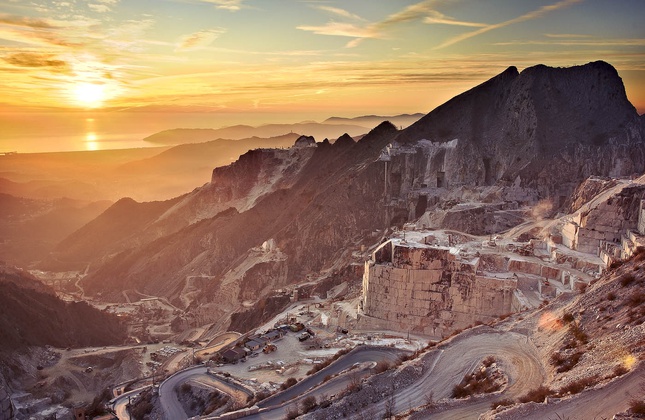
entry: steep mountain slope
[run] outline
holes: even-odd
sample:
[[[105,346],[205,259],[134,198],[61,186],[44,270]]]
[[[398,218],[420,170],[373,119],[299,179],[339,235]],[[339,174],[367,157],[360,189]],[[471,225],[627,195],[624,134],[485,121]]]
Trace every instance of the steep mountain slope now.
[[[304,166],[313,154],[314,148],[297,148],[289,150],[273,149],[264,149],[260,151],[250,151],[242,155],[237,162],[229,167],[215,169],[212,174],[212,182],[180,197],[162,202],[138,203],[129,198],[121,200],[96,219],[62,241],[48,261],[39,266],[45,268],[54,264],[65,265],[67,269],[77,269],[84,264],[98,262],[116,253],[142,247],[160,238],[178,231],[202,220],[211,218],[226,210],[234,208],[238,211],[244,211],[254,206],[259,199],[273,191],[290,187]],[[187,145],[179,147],[190,147],[194,145]]]
[[[369,165],[397,131],[389,124],[383,124],[357,143],[350,140],[337,145],[319,145],[307,161],[292,187],[271,192],[246,211],[227,210],[214,217],[197,222],[174,234],[160,239],[143,248],[119,255],[113,261],[87,277],[84,283],[89,291],[117,291],[127,285],[145,293],[158,293],[175,298],[183,288],[187,278],[198,274],[219,279],[228,271],[244,260],[249,250],[272,238],[278,247],[288,258],[277,263],[276,273],[272,276],[272,285],[277,288],[291,281],[330,266],[344,251],[343,243],[360,242],[364,233],[384,224],[381,216],[374,214],[373,203],[378,201],[382,183],[373,181],[383,176],[382,171]],[[236,280],[230,285],[214,280],[208,283],[199,299],[235,305],[240,285]],[[248,173],[247,161],[261,159],[250,156],[227,168],[214,171],[214,180],[240,181],[236,175],[242,167]],[[246,284],[254,289],[263,285]],[[266,155],[265,150],[252,153]],[[331,217],[335,222],[329,223]]]
[[[398,131],[390,123],[383,123],[358,142],[344,135],[333,145],[326,141],[309,148],[284,150],[257,150],[248,153],[231,165],[214,170],[211,183],[181,198],[162,214],[148,220],[138,246],[116,247],[121,253],[95,266],[84,282],[87,292],[103,292],[117,299],[123,289],[132,288],[148,294],[165,296],[201,315],[202,320],[216,320],[239,308],[241,299],[257,299],[271,290],[312,276],[317,277],[349,262],[352,249],[378,240],[378,231],[415,219],[439,205],[449,208],[446,197],[459,202],[470,200],[534,203],[539,199],[550,199],[561,205],[576,185],[592,173],[598,175],[623,175],[645,171],[645,144],[640,119],[625,97],[624,88],[614,69],[604,62],[568,69],[551,69],[540,65],[518,73],[514,67],[446,103],[404,131]],[[97,262],[108,255],[85,255]],[[520,219],[499,225],[512,226]],[[191,299],[180,299],[190,290]]]

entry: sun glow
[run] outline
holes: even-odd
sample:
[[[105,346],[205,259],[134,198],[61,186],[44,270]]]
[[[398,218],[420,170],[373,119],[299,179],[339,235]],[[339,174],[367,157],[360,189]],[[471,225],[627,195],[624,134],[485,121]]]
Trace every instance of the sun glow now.
[[[75,85],[73,89],[73,94],[76,101],[83,106],[91,108],[96,108],[101,106],[106,98],[106,94],[104,85],[94,84],[95,83],[80,82]]]

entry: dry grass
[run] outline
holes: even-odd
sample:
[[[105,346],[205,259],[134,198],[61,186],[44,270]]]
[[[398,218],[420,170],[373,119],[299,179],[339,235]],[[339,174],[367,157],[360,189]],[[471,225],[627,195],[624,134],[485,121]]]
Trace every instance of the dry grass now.
[[[475,373],[468,374],[463,378],[461,382],[453,387],[451,397],[459,399],[462,398],[477,394],[491,393],[500,390],[502,385],[496,381],[488,372],[487,370],[481,370]]]
[[[569,394],[575,394],[579,393],[587,387],[595,385],[598,381],[598,377],[595,375],[590,377],[584,378],[574,381],[563,387],[559,391],[559,395],[563,396]]]
[[[554,395],[553,391],[547,387],[542,385],[535,389],[530,391],[525,395],[519,398],[519,402],[523,403],[532,402],[542,403],[548,396]]]

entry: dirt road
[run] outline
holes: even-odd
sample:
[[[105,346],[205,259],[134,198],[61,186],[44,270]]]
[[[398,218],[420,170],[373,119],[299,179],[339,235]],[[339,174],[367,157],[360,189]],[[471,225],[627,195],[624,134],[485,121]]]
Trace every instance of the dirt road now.
[[[635,370],[616,380],[612,383],[599,389],[592,389],[565,400],[550,404],[541,404],[528,407],[520,407],[506,411],[494,418],[501,420],[509,420],[520,418],[527,420],[564,419],[575,420],[611,418],[617,413],[625,411],[629,406],[629,401],[633,398],[642,398],[645,387],[645,363],[641,363]]]

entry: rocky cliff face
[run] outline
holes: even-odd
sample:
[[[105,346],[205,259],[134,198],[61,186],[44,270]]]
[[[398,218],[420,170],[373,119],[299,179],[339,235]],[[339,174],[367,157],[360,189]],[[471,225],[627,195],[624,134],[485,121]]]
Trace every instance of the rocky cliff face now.
[[[557,198],[560,205],[578,183],[592,175],[626,176],[645,171],[645,138],[640,117],[627,99],[622,81],[613,67],[603,62],[593,62],[586,65],[568,68],[551,68],[541,65],[529,68],[520,73],[512,66],[501,74],[440,106],[397,136],[397,143],[417,148],[423,157],[415,158],[418,173],[425,174],[420,184],[433,185],[432,179],[439,179],[444,186],[510,184],[519,178],[521,186],[536,190],[540,197]],[[404,180],[411,190],[420,177],[411,177]]]

